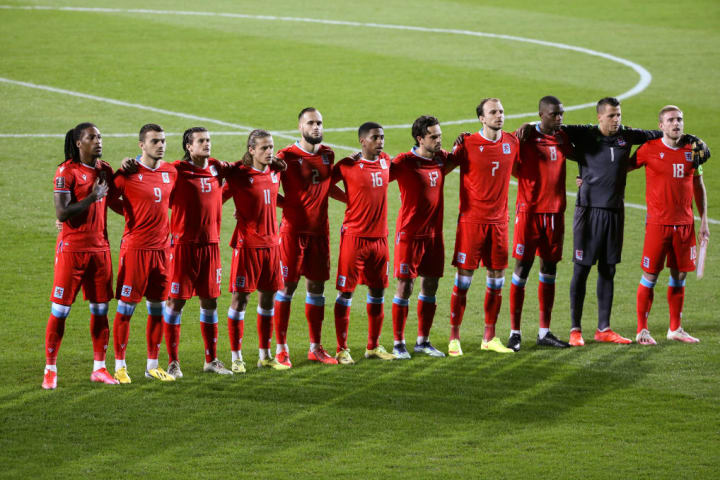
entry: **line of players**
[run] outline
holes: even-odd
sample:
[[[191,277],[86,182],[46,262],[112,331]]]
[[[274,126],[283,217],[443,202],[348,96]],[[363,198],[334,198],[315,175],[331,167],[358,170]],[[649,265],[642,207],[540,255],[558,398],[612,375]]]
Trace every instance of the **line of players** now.
[[[299,112],[300,140],[275,154],[271,133],[262,130],[251,131],[243,159],[233,164],[212,159],[209,133],[202,127],[189,128],[183,135],[184,159],[171,163],[163,162],[166,138],[160,125],[143,125],[139,136],[140,156],[125,159],[118,173],[102,160],[102,137],[94,124],[80,124],[66,134],[65,161],[58,167],[54,181],[56,215],[62,225],[57,244],[51,314],[46,328],[46,365],[42,388],[57,388],[56,361],[66,319],[80,286],[90,303],[94,364],[91,381],[113,384],[131,382],[125,361],[130,319],[143,296],[147,303],[147,377],[169,382],[182,377],[178,355],[182,309],[188,299],[196,295],[200,298],[200,323],[205,349],[204,371],[227,375],[246,372],[241,350],[248,294],[258,289],[257,325],[259,340],[259,366],[280,370],[291,368],[287,338],[291,302],[301,276],[306,276],[305,310],[310,336],[309,360],[330,364],[352,364],[347,335],[352,297],[358,282],[367,285],[368,342],[364,357],[388,360],[411,358],[403,336],[415,278],[422,277],[417,305],[418,335],[413,351],[435,357],[446,356],[429,342],[439,278],[444,272],[443,217],[443,187],[446,174],[460,166],[460,203],[453,264],[457,269],[451,300],[449,356],[461,356],[460,329],[473,273],[481,266],[487,267],[482,350],[506,353],[520,350],[520,324],[525,285],[536,254],[540,257],[539,290],[540,314],[539,345],[563,348],[584,345],[580,329],[585,283],[591,265],[598,261],[599,321],[596,342],[631,343],[608,328],[614,271],[622,246],[622,200],[627,169],[646,165],[648,184],[648,230],[642,265],[645,272],[638,290],[638,343],[654,344],[646,325],[654,286],[666,256],[672,272],[668,296],[671,306],[670,339],[695,342],[680,326],[685,273],[695,267],[695,240],[691,202],[694,194],[701,216],[701,242],[709,237],[704,189],[699,164],[710,156],[702,141],[694,151],[683,136],[682,112],[676,107],[665,107],[660,114],[660,132],[636,130],[620,126],[620,102],[608,97],[598,103],[598,126],[563,126],[563,105],[550,95],[539,102],[540,123],[524,125],[515,133],[503,132],[504,112],[500,99],[486,98],[476,107],[482,130],[459,138],[451,153],[442,149],[442,131],[436,118],[422,115],[412,125],[413,149],[392,159],[384,152],[383,126],[369,121],[357,130],[362,151],[334,163],[334,152],[324,144],[321,112],[311,107]],[[563,244],[566,157],[578,161],[582,178],[574,222],[574,273],[571,291],[572,329],[569,344],[550,333],[556,270]],[[217,359],[217,304],[221,279],[219,238],[222,203],[233,197],[237,222],[233,233],[228,324],[232,361],[230,370]],[[330,274],[328,197],[347,203],[341,234],[334,312],[337,348],[333,357],[320,344],[325,307],[324,286]],[[387,185],[397,179],[401,196],[394,248],[394,275],[398,281],[392,307],[394,347],[390,354],[378,343],[384,318],[384,296],[388,283]],[[510,291],[511,336],[506,348],[495,334],[508,258],[508,184],[512,173],[519,181],[513,248],[516,260]],[[125,216],[126,224],[120,251],[113,336],[116,361],[114,376],[104,366],[109,336],[108,303],[112,296],[112,269],[106,225],[107,207]],[[167,372],[158,366],[158,353],[164,335],[169,357]],[[630,146],[647,142],[633,158],[629,158]],[[273,324],[277,343],[275,358],[270,351]],[[279,230],[275,207],[283,207]]]

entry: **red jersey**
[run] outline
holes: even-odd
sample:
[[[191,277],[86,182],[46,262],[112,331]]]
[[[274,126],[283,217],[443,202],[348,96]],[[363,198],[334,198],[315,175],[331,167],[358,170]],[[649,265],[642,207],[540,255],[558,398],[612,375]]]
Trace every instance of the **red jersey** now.
[[[279,151],[277,157],[283,159],[287,164],[287,171],[282,175],[281,179],[284,195],[284,199],[280,232],[289,232],[320,235],[328,235],[329,231],[328,220],[328,198],[334,160],[334,153],[332,149],[324,145],[320,146],[317,153],[306,152],[296,143]]]
[[[694,224],[694,219],[692,205],[694,191],[693,180],[696,170],[692,166],[692,149],[690,145],[679,148],[668,147],[661,138],[646,142],[636,151],[637,165],[646,167],[646,199],[648,211],[647,216],[647,223],[661,225],[679,225]]]
[[[94,168],[80,162],[66,161],[57,168],[54,179],[54,193],[69,193],[71,197],[71,203],[75,203],[87,197],[92,191],[95,180],[99,177],[104,177],[109,187],[108,195],[96,201],[85,211],[68,219],[64,222],[61,230],[58,235],[58,242],[62,242],[63,250],[71,252],[92,252],[109,250],[109,244],[107,230],[107,203],[112,196],[117,196],[117,192],[113,186],[113,171],[109,164],[98,159]]]
[[[144,250],[159,250],[167,248],[170,244],[169,229],[169,218],[168,214],[170,198],[177,176],[177,172],[174,166],[166,162],[160,161],[154,170],[142,164],[138,158],[138,170],[131,174],[122,174],[115,177],[115,184],[123,200],[123,207],[126,224],[121,246],[125,248]]]
[[[443,213],[444,209],[443,190],[445,173],[444,169],[449,154],[444,149],[435,154],[433,158],[426,158],[416,154],[416,146],[409,152],[401,153],[392,160],[393,172],[397,179],[401,198],[401,207],[398,215],[396,227],[396,235],[405,239],[427,238],[442,236],[443,228]]]
[[[391,159],[384,151],[377,160],[372,161],[359,157],[347,157],[343,159],[334,166],[332,179],[333,185],[342,179],[348,200],[341,232],[347,235],[370,238],[382,238],[388,236],[387,219],[387,191],[388,183],[395,178],[391,173]]]
[[[567,134],[560,130],[554,135],[544,135],[536,125],[527,139],[520,144],[520,153],[518,161],[513,168],[513,175],[518,178],[517,211],[532,213],[564,213],[566,206],[566,167],[565,160],[568,155],[572,155],[572,148]]]
[[[466,137],[463,143],[455,148],[454,153],[457,161],[460,166],[460,186],[459,223],[492,224],[508,223],[508,193],[510,176],[513,164],[519,157],[519,143],[517,137],[513,134],[502,132],[501,138],[496,141],[488,140],[479,132]]]
[[[273,171],[269,167],[264,171],[260,171],[252,167],[244,166],[241,161],[233,164],[226,177],[228,183],[225,187],[232,195],[236,209],[237,223],[230,244],[234,248],[250,247],[255,248],[271,247],[279,245],[279,239],[276,215],[277,198],[280,182],[280,173]]]
[[[210,158],[204,168],[195,166],[191,161],[181,160],[177,161],[172,164],[177,170],[177,177],[171,199],[171,234],[173,243],[192,244],[212,244],[219,243],[222,207],[222,187],[224,175],[229,168],[227,163]]]

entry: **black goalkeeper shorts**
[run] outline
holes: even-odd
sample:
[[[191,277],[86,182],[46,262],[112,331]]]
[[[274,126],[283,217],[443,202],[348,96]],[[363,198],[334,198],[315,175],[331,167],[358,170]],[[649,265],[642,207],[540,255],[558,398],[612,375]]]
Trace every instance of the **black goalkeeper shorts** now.
[[[574,215],[573,230],[573,262],[589,266],[599,262],[607,264],[617,264],[621,262],[621,255],[623,243],[624,219],[624,210],[576,206]]]

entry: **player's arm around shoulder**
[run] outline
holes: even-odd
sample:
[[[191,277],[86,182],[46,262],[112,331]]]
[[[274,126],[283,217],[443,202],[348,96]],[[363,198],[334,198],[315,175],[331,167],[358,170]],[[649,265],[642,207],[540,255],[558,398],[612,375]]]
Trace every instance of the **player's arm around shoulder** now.
[[[621,125],[618,134],[624,138],[630,145],[641,145],[648,141],[660,138],[664,135],[660,130],[648,130],[638,129]]]

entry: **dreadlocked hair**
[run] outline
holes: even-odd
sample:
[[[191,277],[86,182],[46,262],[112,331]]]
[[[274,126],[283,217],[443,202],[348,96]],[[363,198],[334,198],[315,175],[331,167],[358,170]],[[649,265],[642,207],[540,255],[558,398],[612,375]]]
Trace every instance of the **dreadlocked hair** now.
[[[257,140],[261,138],[271,137],[271,135],[268,131],[260,129],[256,129],[251,131],[248,137],[247,142],[246,151],[242,157],[242,161],[243,165],[247,166],[251,166],[253,163],[252,155],[249,151],[251,147],[255,147]]]
[[[66,133],[64,147],[64,158],[63,162],[69,159],[76,163],[80,161],[80,154],[76,142],[82,138],[83,131],[88,128],[97,128],[95,124],[89,122],[85,122],[79,124],[72,129],[71,129]]]
[[[187,144],[192,144],[193,140],[193,134],[199,132],[207,132],[208,130],[203,127],[193,127],[186,130],[183,134],[182,146],[184,151],[183,161],[190,161],[190,154],[187,148]]]

